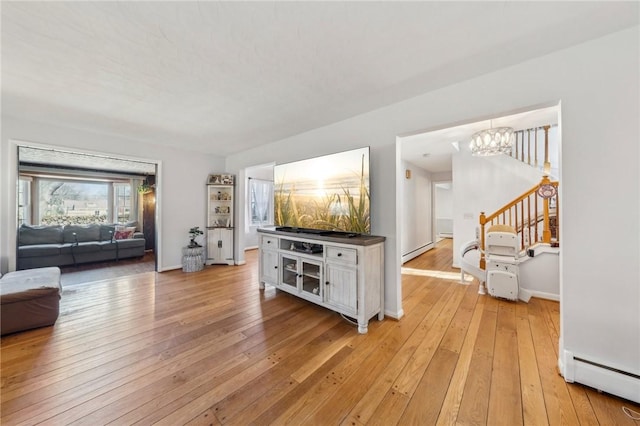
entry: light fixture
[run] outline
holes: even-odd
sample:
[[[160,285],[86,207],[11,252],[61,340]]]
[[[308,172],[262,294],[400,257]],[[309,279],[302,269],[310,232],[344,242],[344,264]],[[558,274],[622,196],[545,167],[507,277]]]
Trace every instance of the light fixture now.
[[[502,154],[500,153],[510,154],[512,148],[514,136],[514,129],[510,127],[501,127],[495,128],[491,127],[491,128],[474,133],[471,138],[470,147],[472,155],[477,156],[488,156]]]

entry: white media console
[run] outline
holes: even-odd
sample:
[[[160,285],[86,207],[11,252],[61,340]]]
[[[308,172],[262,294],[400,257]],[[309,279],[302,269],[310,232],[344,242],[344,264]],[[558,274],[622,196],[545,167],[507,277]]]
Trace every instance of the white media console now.
[[[367,333],[369,319],[377,314],[380,321],[384,318],[384,237],[335,233],[329,232],[320,234],[290,231],[281,231],[274,228],[260,228],[259,233],[259,270],[260,288],[264,289],[267,284],[357,320],[359,333]]]

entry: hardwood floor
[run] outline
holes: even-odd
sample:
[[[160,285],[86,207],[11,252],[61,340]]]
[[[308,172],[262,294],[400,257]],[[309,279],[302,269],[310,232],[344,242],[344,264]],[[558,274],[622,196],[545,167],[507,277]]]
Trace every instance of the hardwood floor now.
[[[61,303],[61,316],[55,326],[3,337],[1,341],[1,423],[5,425],[28,424],[63,425],[71,424],[258,425],[272,424],[339,425],[377,425],[482,424],[499,425],[592,424],[613,425],[638,424],[622,413],[623,405],[640,412],[639,406],[579,385],[568,384],[556,373],[559,304],[534,298],[529,304],[501,301],[477,294],[477,281],[468,286],[456,284],[459,274],[451,267],[451,245],[446,240],[435,249],[406,264],[403,276],[404,319],[371,320],[368,335],[361,335],[339,315],[268,287],[265,291],[258,291],[257,252],[247,252],[247,266],[210,266],[200,273],[167,272],[160,274],[151,272],[65,289]]]
[[[142,273],[155,271],[155,256],[153,252],[146,252],[144,256],[137,258],[129,258],[116,261],[95,262],[83,264],[76,266],[67,266],[61,267],[61,283],[63,287],[71,285],[91,283],[108,279],[113,279]]]

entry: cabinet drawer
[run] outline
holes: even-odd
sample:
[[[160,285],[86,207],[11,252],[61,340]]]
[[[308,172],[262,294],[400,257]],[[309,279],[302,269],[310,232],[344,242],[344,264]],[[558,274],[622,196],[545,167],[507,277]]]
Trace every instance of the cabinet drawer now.
[[[327,246],[326,251],[327,260],[334,261],[338,261],[344,263],[357,264],[357,253],[356,249],[343,248],[339,247]]]
[[[276,250],[278,247],[278,238],[274,237],[272,237],[262,236],[261,245],[262,249],[271,249]]]

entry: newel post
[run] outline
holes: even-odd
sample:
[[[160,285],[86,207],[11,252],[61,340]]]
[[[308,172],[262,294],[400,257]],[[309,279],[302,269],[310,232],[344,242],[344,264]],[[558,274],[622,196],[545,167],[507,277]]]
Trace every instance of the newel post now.
[[[480,261],[479,265],[480,269],[486,269],[485,248],[485,229],[486,219],[485,212],[481,212],[479,217],[480,231],[479,241],[480,249]]]
[[[545,125],[544,127],[543,125],[545,141],[544,142],[544,171],[545,175],[549,174],[551,169],[551,165],[549,155],[549,131],[550,127],[549,125]],[[547,203],[548,205],[548,201],[547,199]]]
[[[543,243],[550,243],[551,241],[550,221],[549,210],[549,198],[543,198],[543,226],[542,239]],[[551,184],[548,176],[543,176],[540,186]]]

